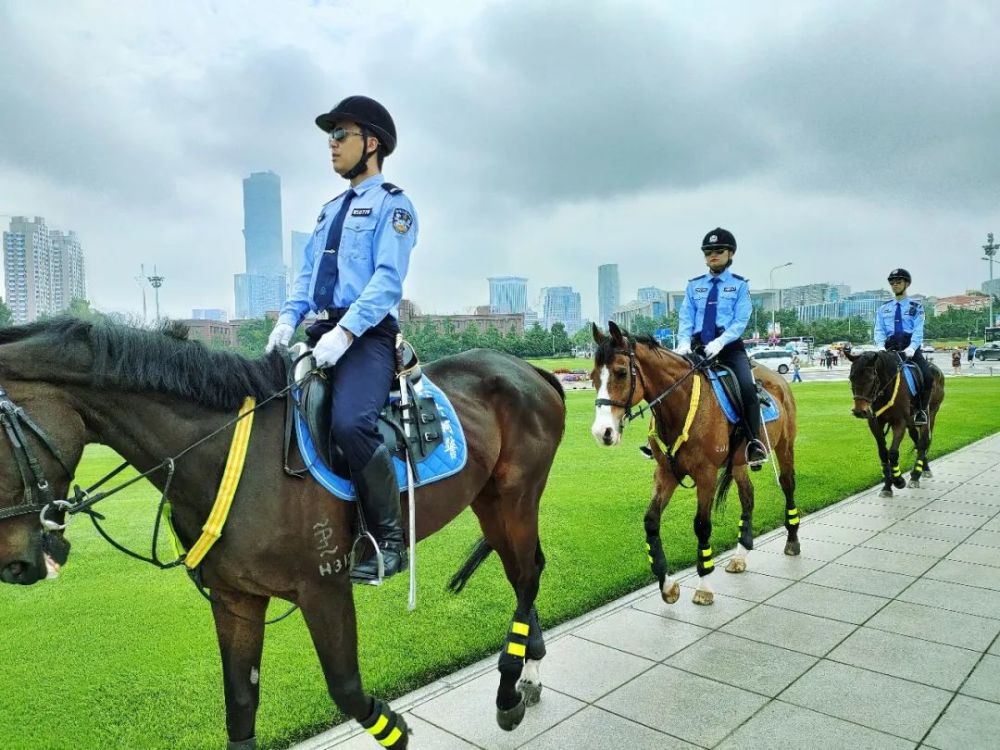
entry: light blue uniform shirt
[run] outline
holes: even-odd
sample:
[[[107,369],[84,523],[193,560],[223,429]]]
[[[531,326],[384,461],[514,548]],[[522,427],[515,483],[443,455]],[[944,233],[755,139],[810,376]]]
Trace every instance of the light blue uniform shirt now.
[[[728,267],[716,277],[719,281],[716,326],[725,329],[718,337],[724,345],[740,339],[750,319],[753,311],[748,280],[741,276],[733,274]],[[712,286],[711,281],[713,277],[710,272],[689,281],[679,315],[678,342],[688,342],[694,333],[701,331],[708,296]]]
[[[901,307],[903,332],[910,335],[909,345],[918,351],[923,342],[923,334],[925,315],[922,303],[905,296],[899,303]],[[891,339],[895,330],[895,315],[897,303],[894,299],[880,306],[876,313],[874,332],[874,341],[877,346],[885,346],[887,339]],[[896,342],[904,349],[903,342]]]
[[[379,173],[353,187],[355,194],[346,216],[338,252],[338,276],[333,295],[332,307],[349,308],[339,324],[358,337],[390,314],[398,318],[398,308],[412,250],[416,243],[418,231],[417,218],[412,203],[401,191],[392,193],[382,188],[385,178]],[[316,277],[331,225],[344,199],[344,193],[323,206],[314,231],[304,249],[304,260],[289,297],[282,308],[278,321],[296,327],[309,311],[318,311],[315,305]]]

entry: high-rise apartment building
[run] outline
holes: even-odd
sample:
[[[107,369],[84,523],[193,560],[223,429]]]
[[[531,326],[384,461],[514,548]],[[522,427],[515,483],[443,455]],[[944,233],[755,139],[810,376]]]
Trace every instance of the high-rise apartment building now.
[[[283,258],[282,241],[281,188],[280,177],[271,171],[251,173],[243,182],[244,229],[246,272],[234,276],[236,318],[262,318],[268,311],[279,310],[287,296],[287,278]]]
[[[265,317],[268,312],[279,311],[287,298],[286,293],[286,279],[284,275],[270,276],[251,274],[234,274],[234,288],[236,303],[236,319],[257,319]]]
[[[86,299],[85,269],[82,250],[75,233],[48,229],[43,217],[13,217],[3,237],[6,303],[11,310],[14,323],[34,322],[39,316],[56,314],[67,309],[74,299]]]
[[[492,314],[524,314],[527,309],[527,278],[521,277],[505,276],[503,277],[489,277],[490,297],[490,309]]]
[[[213,308],[194,308],[192,311],[192,320],[205,320],[219,322],[227,322],[227,311],[223,309]]]
[[[644,287],[638,289],[637,296],[637,301],[648,302],[662,302],[666,305],[668,298],[668,291],[654,287]]]
[[[304,250],[312,234],[305,232],[293,231],[291,233],[291,241],[290,246],[291,250],[290,267],[289,266],[291,283],[294,283],[294,280],[302,270],[304,262]]]
[[[599,308],[598,323],[601,327],[605,327],[608,321],[613,320],[613,314],[620,304],[620,289],[618,269],[618,264],[606,264],[598,266],[598,300]]]
[[[556,287],[547,287],[543,301],[543,313],[541,325],[546,331],[551,330],[552,325],[558,322],[562,323],[570,336],[581,328],[581,298],[580,293],[567,286],[558,286]]]

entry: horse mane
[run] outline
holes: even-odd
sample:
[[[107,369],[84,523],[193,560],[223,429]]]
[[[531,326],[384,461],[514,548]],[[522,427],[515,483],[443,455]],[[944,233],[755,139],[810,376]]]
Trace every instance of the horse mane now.
[[[233,410],[239,407],[247,395],[261,401],[286,385],[286,367],[282,355],[278,351],[253,360],[232,352],[210,349],[200,342],[189,340],[187,325],[170,323],[157,330],[149,330],[112,322],[92,322],[70,317],[58,317],[24,325],[0,328],[0,345],[30,341],[51,349],[56,357],[68,344],[78,344],[88,347],[93,358],[89,373],[93,387],[113,387],[133,392],[149,391],[181,397],[210,409]],[[53,376],[58,377],[61,368],[56,360],[53,364]]]
[[[595,362],[597,366],[603,366],[609,364],[620,351],[616,346],[611,336],[606,336],[597,346],[595,352]],[[626,329],[620,329],[622,334],[626,339],[631,338],[635,343],[644,345],[652,351],[669,352],[669,349],[662,347],[656,339],[648,335],[631,336]]]

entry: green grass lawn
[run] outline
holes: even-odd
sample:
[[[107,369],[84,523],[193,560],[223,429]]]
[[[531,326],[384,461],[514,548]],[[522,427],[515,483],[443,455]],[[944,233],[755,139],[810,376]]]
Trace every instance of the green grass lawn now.
[[[5,750],[116,748],[225,748],[224,714],[220,667],[209,608],[180,570],[161,572],[116,553],[97,536],[86,520],[77,517],[70,532],[74,552],[60,579],[30,588],[0,587],[3,645],[0,654],[0,745]],[[542,503],[541,535],[548,562],[537,607],[544,627],[549,627],[653,581],[645,560],[642,518],[650,494],[652,465],[637,452],[645,426],[632,425],[622,449],[599,448],[588,433],[593,416],[593,391],[568,393],[567,429]],[[395,697],[498,650],[514,606],[513,596],[494,555],[457,597],[442,589],[479,534],[470,511],[418,547],[418,609],[406,612],[407,576],[399,576],[380,589],[358,588],[362,671],[367,689],[383,697]],[[794,386],[799,405],[798,504],[806,514],[879,481],[878,460],[865,424],[851,417],[848,384],[811,382]],[[262,703],[257,729],[263,747],[284,747],[341,720],[330,702],[304,623],[297,615],[268,630],[261,673]],[[949,379],[931,459],[991,433],[1000,425],[1000,382],[990,379]],[[107,501],[100,509],[110,515],[109,528],[138,548],[147,545],[157,494],[147,486]],[[693,494],[681,489],[664,516],[663,535],[670,564],[677,569],[694,563]],[[758,533],[781,524],[783,504],[771,472],[753,475],[758,494],[754,528]],[[77,479],[84,485],[117,464],[117,457],[104,447],[90,447]],[[720,551],[733,546],[739,505],[734,491],[723,518],[716,519],[713,547]],[[493,705],[482,705],[483,715],[492,721]],[[913,453],[905,449],[903,464],[908,469]],[[276,601],[271,614],[282,612],[285,604]]]

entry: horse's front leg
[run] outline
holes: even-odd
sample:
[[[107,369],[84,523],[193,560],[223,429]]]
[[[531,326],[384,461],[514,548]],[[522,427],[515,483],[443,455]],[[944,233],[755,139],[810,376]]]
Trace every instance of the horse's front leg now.
[[[351,588],[345,568],[340,580],[331,585],[317,585],[309,587],[301,596],[300,605],[322,667],[330,695],[340,710],[353,718],[384,747],[402,750],[408,747],[409,731],[403,716],[393,711],[386,702],[368,695],[363,690],[357,656],[357,640],[355,608]]]
[[[711,605],[714,601],[714,593],[707,577],[714,571],[714,560],[711,545],[712,522],[711,514],[715,492],[715,476],[713,467],[709,467],[696,478],[697,506],[694,522],[694,529],[697,539],[697,558],[696,567],[699,577],[699,582],[692,601],[699,605]]]
[[[227,750],[256,750],[255,719],[259,703],[259,675],[263,640],[265,615],[269,599],[249,594],[213,589],[212,608],[221,655],[223,672],[227,730],[229,741]]]
[[[903,489],[906,485],[906,481],[899,466],[899,449],[904,436],[906,432],[906,423],[899,422],[893,424],[892,429],[893,435],[891,443],[888,450],[888,463],[891,469],[892,483],[896,489]]]
[[[678,484],[677,478],[666,463],[658,463],[654,478],[654,492],[644,518],[644,525],[646,540],[647,557],[653,573],[659,583],[661,596],[666,603],[673,604],[678,600],[680,593],[680,583],[669,574],[669,569],[660,534],[660,529],[662,514]]]
[[[877,419],[873,418],[868,420],[868,426],[875,440],[879,455],[883,476],[883,487],[879,494],[880,497],[892,497],[892,472],[885,440],[885,434],[882,430],[882,423]]]
[[[734,469],[734,477],[737,485],[741,507],[741,516],[739,524],[739,537],[737,547],[725,569],[728,573],[741,573],[746,571],[749,552],[753,549],[752,519],[755,500],[753,487],[744,464]]]

